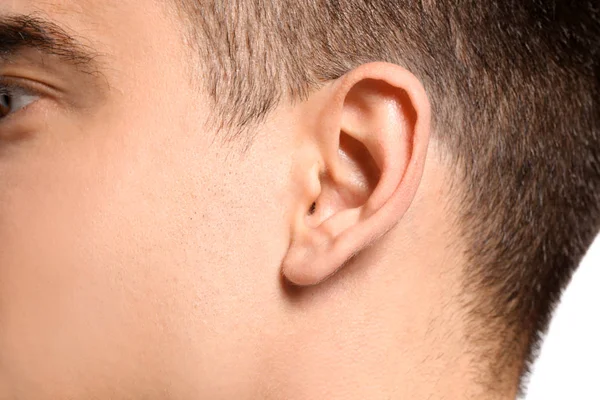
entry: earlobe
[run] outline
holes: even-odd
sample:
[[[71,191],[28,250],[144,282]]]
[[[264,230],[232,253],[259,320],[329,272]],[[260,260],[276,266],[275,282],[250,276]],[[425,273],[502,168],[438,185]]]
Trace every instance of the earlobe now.
[[[320,103],[311,105],[308,110],[315,110],[315,127],[301,132],[305,162],[294,165],[297,180],[294,184],[303,188],[308,195],[294,205],[299,216],[293,221],[291,243],[282,264],[282,273],[286,280],[298,286],[316,285],[333,275],[350,259],[387,232],[400,220],[412,201],[421,177],[429,138],[429,104],[423,88],[417,78],[401,67],[385,63],[372,63],[361,66],[345,75],[334,85],[327,87],[318,96]],[[319,108],[326,107],[329,112],[322,112]]]

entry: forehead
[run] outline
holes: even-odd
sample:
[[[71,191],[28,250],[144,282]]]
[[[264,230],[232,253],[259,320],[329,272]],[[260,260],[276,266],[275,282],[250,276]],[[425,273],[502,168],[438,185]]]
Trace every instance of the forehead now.
[[[150,23],[152,18],[156,17],[157,11],[161,2],[153,0],[143,0],[144,7],[140,7],[134,0],[16,0],[0,2],[0,14],[22,14],[40,16],[59,22],[77,31],[81,29],[93,32],[98,28],[105,31],[107,27],[112,27],[117,33],[123,30],[118,28],[126,19],[131,23],[122,27],[124,28],[128,26],[133,30],[137,27],[131,24],[144,20]]]
[[[153,0],[19,0],[2,1],[0,3],[0,17],[20,15],[30,16],[52,22],[103,58],[103,62],[114,72],[125,72],[170,61],[184,59],[181,52],[183,51],[181,29],[181,24],[177,18],[177,14],[171,10],[171,1]]]
[[[41,13],[50,16],[67,19],[77,19],[89,23],[109,22],[108,18],[113,19],[120,15],[125,19],[152,18],[157,12],[164,17],[170,14],[168,7],[171,3],[169,0],[145,0],[141,1],[137,0],[11,0],[0,2],[0,12]]]

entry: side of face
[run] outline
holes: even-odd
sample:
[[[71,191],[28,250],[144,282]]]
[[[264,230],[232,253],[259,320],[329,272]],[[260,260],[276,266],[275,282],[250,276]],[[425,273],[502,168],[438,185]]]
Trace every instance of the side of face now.
[[[62,58],[29,49],[0,62],[0,87],[17,84],[36,100],[0,121],[0,399],[172,398],[177,399],[288,399],[369,397],[380,388],[391,387],[388,397],[422,397],[432,393],[428,383],[418,390],[406,389],[423,373],[449,394],[440,377],[449,370],[443,361],[426,362],[443,353],[454,363],[452,379],[463,374],[454,361],[463,349],[449,347],[446,342],[461,335],[456,316],[450,258],[431,249],[446,247],[448,221],[441,221],[443,174],[428,151],[430,107],[422,85],[412,74],[398,66],[382,63],[365,64],[321,88],[302,104],[280,106],[256,132],[256,139],[247,151],[221,143],[208,121],[216,110],[191,78],[192,50],[184,42],[177,14],[160,2],[142,8],[135,1],[70,1],[34,2],[19,0],[0,5],[0,17],[22,15],[45,19],[62,26],[93,52],[97,70],[82,72]],[[355,377],[371,377],[370,385],[358,385]]]
[[[0,399],[124,398],[136,393],[141,398],[185,398],[200,386],[210,398],[240,398],[257,383],[256,368],[269,355],[257,352],[261,342],[276,340],[278,314],[271,299],[280,295],[277,270],[286,242],[285,217],[278,201],[284,201],[284,180],[273,179],[273,170],[282,176],[289,170],[288,160],[276,157],[279,143],[270,139],[268,148],[256,148],[243,157],[213,142],[216,132],[203,127],[211,104],[193,89],[183,60],[190,56],[179,37],[179,22],[164,8],[155,4],[142,9],[134,1],[89,1],[33,2],[19,0],[0,4],[0,14],[30,14],[49,19],[84,37],[100,54],[98,59],[105,68],[97,75],[79,73],[56,58],[30,52],[0,66],[0,74],[24,85],[55,86],[57,91],[46,90],[41,98],[0,123]]]

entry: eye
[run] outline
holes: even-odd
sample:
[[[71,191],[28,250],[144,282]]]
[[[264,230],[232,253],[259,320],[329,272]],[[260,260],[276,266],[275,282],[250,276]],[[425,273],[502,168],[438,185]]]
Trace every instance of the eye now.
[[[22,109],[32,103],[38,100],[39,96],[24,88],[17,86],[0,85],[0,121],[12,114]]]

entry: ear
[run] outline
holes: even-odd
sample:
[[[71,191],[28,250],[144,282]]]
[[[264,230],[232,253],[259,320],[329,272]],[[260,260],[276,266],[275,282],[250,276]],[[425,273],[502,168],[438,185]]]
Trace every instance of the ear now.
[[[301,110],[303,120],[308,121],[301,129],[301,137],[293,167],[293,184],[299,191],[294,200],[290,247],[282,263],[282,275],[291,283],[300,286],[316,285],[334,274],[351,259],[393,228],[403,217],[414,197],[422,176],[430,134],[430,105],[423,86],[413,74],[401,67],[393,64],[378,62],[362,65],[317,92],[307,101],[308,106]]]

